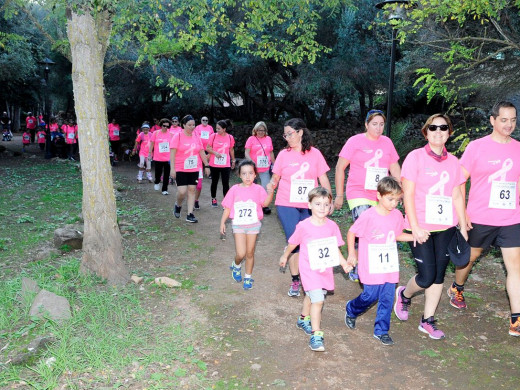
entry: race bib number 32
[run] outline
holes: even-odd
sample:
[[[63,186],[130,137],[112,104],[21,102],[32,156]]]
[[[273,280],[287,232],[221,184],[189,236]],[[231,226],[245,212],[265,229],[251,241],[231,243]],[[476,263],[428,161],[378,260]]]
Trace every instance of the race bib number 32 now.
[[[323,272],[326,268],[334,267],[340,264],[339,257],[337,237],[333,236],[331,237],[323,238],[310,241],[307,245],[310,266],[311,270],[319,270]]]

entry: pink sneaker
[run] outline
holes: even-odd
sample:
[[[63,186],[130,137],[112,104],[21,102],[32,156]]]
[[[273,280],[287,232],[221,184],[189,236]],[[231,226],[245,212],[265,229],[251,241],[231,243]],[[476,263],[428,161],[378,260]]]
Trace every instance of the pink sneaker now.
[[[424,333],[429,334],[429,337],[436,340],[445,338],[445,334],[440,330],[438,330],[435,323],[436,321],[432,315],[431,317],[430,317],[426,319],[421,319],[420,323],[418,327],[419,330]]]
[[[409,307],[411,303],[411,299],[403,299],[401,293],[401,292],[405,290],[406,286],[401,286],[396,289],[396,296],[394,304],[394,312],[396,316],[399,320],[404,321],[408,320],[409,311]]]

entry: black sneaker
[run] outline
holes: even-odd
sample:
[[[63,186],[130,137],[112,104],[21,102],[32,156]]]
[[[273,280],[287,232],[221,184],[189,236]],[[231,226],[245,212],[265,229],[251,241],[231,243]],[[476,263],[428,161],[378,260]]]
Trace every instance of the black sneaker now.
[[[394,342],[391,337],[387,334],[377,335],[374,334],[374,338],[378,339],[382,344],[386,346],[390,346],[394,344]]]
[[[350,317],[346,312],[345,317],[345,323],[347,327],[351,329],[355,329],[356,325],[356,317]]]
[[[176,218],[180,218],[181,206],[179,206],[176,204],[174,205],[174,209],[173,213]]]
[[[194,209],[199,210],[200,208],[199,202],[197,199],[194,204]]]
[[[188,222],[193,223],[197,223],[198,221],[195,217],[193,213],[191,213],[187,215],[186,220]]]

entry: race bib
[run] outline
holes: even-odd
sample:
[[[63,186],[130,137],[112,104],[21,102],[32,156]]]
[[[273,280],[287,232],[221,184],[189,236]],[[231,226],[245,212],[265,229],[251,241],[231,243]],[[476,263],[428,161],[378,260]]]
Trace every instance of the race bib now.
[[[257,156],[257,168],[265,168],[269,167],[269,160],[267,156]]]
[[[221,154],[221,156],[222,157],[218,158],[215,156],[214,160],[214,164],[220,166],[226,166],[227,164],[227,154]]]
[[[436,195],[426,195],[426,210],[425,221],[429,224],[433,224],[451,226],[453,225],[453,213],[452,198],[448,196]]]
[[[335,236],[313,240],[307,243],[308,256],[311,270],[320,270],[322,273],[327,268],[336,266],[340,264],[337,237]]]
[[[165,153],[170,151],[170,146],[169,142],[160,142],[159,145],[159,152],[161,153]]]
[[[397,272],[399,271],[399,263],[398,259],[397,244],[394,242],[384,244],[368,244],[369,274],[381,274]]]
[[[258,222],[257,208],[257,204],[252,201],[239,201],[234,204],[234,212],[233,225],[250,225]]]
[[[201,139],[209,139],[209,131],[201,131]]]
[[[377,186],[380,180],[388,175],[388,171],[386,168],[374,167],[370,166],[366,168],[366,173],[365,180],[364,189],[369,190],[377,190]]]
[[[45,138],[45,134],[40,134],[39,137],[40,139]]]
[[[75,133],[68,133],[67,136],[68,139],[74,139],[75,137]]]
[[[315,181],[311,179],[291,179],[290,196],[290,203],[308,203],[308,193],[313,189],[315,185]]]
[[[189,157],[184,161],[184,169],[196,169],[198,164],[198,157],[197,155],[193,155]]]
[[[492,181],[489,203],[489,208],[504,209],[516,209],[516,205],[518,201],[516,193],[516,183],[507,181]]]
[[[119,136],[119,130],[113,130],[113,135],[115,136]]]

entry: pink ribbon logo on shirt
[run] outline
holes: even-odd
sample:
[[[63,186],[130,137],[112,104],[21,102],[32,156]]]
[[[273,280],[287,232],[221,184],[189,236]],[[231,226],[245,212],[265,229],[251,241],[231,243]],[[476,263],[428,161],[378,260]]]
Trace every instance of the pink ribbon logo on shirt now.
[[[193,142],[190,146],[190,148],[185,150],[184,154],[190,156],[195,154],[195,149],[196,151],[197,145],[194,143]]]
[[[291,180],[294,179],[305,179],[305,175],[303,174],[309,170],[310,166],[311,165],[307,162],[303,162],[305,163],[302,163],[300,169],[292,175],[291,176]]]
[[[373,158],[365,162],[364,167],[364,168],[371,167],[369,166],[379,167],[379,161],[383,156],[383,152],[381,149],[377,149]]]
[[[489,183],[497,179],[499,180],[497,181],[506,181],[506,176],[507,172],[511,170],[513,167],[513,163],[512,159],[508,158],[504,162],[501,169],[496,172],[492,174],[488,177],[488,183]]]
[[[387,235],[386,244],[390,244],[395,242],[395,232],[392,230],[390,230]]]
[[[223,143],[222,142],[221,147],[217,147],[217,152],[220,154],[225,154],[227,147],[228,146],[227,143]]]
[[[449,182],[450,177],[448,172],[447,171],[443,171],[440,176],[439,182],[434,185],[429,189],[428,194],[431,195],[438,191],[440,196],[444,196],[444,190],[445,184]]]

